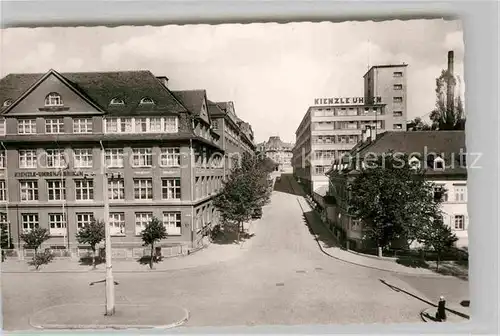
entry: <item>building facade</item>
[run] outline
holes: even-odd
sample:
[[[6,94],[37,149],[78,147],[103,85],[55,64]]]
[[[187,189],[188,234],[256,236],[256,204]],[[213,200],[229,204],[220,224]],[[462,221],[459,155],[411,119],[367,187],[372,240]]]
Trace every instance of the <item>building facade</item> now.
[[[348,185],[354,180],[367,153],[382,154],[392,152],[408,154],[411,165],[425,170],[425,175],[429,182],[433,183],[436,193],[444,191],[442,206],[443,220],[449,226],[459,239],[456,244],[458,247],[468,246],[468,236],[467,232],[469,223],[467,208],[467,171],[465,139],[465,131],[422,131],[400,132],[389,131],[381,134],[376,138],[369,136],[351,151],[351,160],[337,160],[332,166],[329,172],[330,183],[327,195],[335,200],[323,205],[325,219],[337,236],[349,242],[350,247],[354,249],[364,247],[363,234],[363,223],[350,217],[347,211],[349,203]]]
[[[222,187],[224,172],[224,151],[221,136],[213,130],[206,93],[202,90],[184,91],[170,91],[167,77],[156,77],[148,71],[73,73],[61,73],[51,70],[44,74],[10,74],[0,81],[1,118],[0,123],[0,200],[2,207],[0,218],[6,225],[15,248],[24,246],[19,235],[36,227],[48,228],[51,236],[44,246],[56,249],[83,248],[76,241],[76,232],[93,219],[104,220],[110,226],[113,248],[142,246],[141,231],[153,216],[163,221],[169,236],[159,246],[184,244],[193,247],[199,246],[210,227],[218,222],[218,214],[211,201]],[[105,204],[109,204],[109,218],[104,218]]]
[[[333,160],[349,152],[357,142],[361,140],[361,133],[367,126],[371,127],[376,134],[387,130],[404,131],[406,127],[406,64],[400,65],[383,65],[371,67],[364,77],[364,97],[350,97],[318,98],[314,100],[314,105],[309,107],[296,132],[296,141],[293,151],[292,163],[294,175],[311,194],[328,186],[328,177],[324,174],[331,166]]]
[[[258,146],[258,151],[265,154],[265,156],[273,160],[277,165],[276,170],[283,172],[292,172],[292,162],[293,150],[294,144],[290,143],[286,143],[281,140],[279,136],[271,136],[267,142],[260,143]]]

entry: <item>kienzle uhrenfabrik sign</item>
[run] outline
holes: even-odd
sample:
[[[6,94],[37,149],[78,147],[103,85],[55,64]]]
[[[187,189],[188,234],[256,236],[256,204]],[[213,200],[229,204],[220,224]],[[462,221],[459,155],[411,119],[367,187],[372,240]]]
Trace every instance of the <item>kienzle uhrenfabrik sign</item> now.
[[[15,177],[48,177],[69,176],[81,177],[86,176],[92,176],[95,174],[93,173],[86,172],[80,171],[47,171],[38,172],[34,171],[36,172],[17,172],[15,173]]]
[[[333,105],[354,104],[364,104],[365,102],[364,97],[334,97],[332,98],[318,98],[314,99],[314,105]],[[373,99],[366,103],[374,104],[381,103],[382,101],[381,97],[373,97]]]

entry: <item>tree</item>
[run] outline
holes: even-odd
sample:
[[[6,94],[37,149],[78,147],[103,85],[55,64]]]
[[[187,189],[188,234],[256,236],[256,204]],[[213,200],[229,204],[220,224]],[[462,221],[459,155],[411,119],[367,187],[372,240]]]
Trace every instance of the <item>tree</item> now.
[[[28,232],[23,233],[19,236],[25,243],[24,247],[28,249],[34,249],[34,255],[32,260],[30,264],[35,266],[36,270],[39,270],[40,265],[45,264],[51,261],[53,257],[52,253],[50,251],[46,251],[39,255],[38,250],[43,243],[50,238],[49,229],[36,227]]]
[[[348,186],[349,195],[348,210],[350,215],[364,223],[363,227],[365,238],[375,243],[378,249],[379,257],[383,249],[396,240],[406,240],[408,245],[419,237],[419,226],[430,220],[438,209],[438,204],[434,201],[433,192],[433,185],[425,180],[423,170],[412,168],[406,155],[396,155],[392,153],[380,155],[370,162],[366,162],[352,182]]]
[[[441,75],[436,80],[436,108],[430,113],[430,118],[433,123],[433,127],[439,130],[465,130],[465,115],[462,100],[458,94],[453,103],[450,109],[447,105],[447,96],[446,92],[449,81],[453,88],[457,82],[461,78],[453,76],[448,70],[442,70]]]
[[[87,225],[86,225],[77,232],[76,237],[78,243],[83,244],[89,244],[93,254],[92,259],[93,268],[96,269],[96,247],[105,237],[105,223],[94,219]]]
[[[442,253],[452,248],[454,244],[458,239],[456,235],[452,232],[450,227],[445,224],[441,215],[437,215],[434,219],[428,222],[427,225],[423,225],[423,227],[419,235],[419,241],[424,244],[425,247],[430,248],[435,251],[437,255],[436,266],[436,270],[438,270],[441,257]]]
[[[160,220],[155,217],[153,217],[149,223],[145,227],[141,235],[143,242],[143,246],[151,245],[151,250],[150,263],[149,263],[151,270],[153,267],[153,263],[155,259],[154,250],[154,244],[159,241],[168,237],[166,229],[164,225]]]

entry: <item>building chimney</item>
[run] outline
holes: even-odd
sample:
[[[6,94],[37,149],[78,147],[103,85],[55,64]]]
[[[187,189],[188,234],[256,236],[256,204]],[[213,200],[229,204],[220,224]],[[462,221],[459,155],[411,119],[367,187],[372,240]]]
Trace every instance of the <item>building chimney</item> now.
[[[454,53],[452,50],[448,52],[448,68],[447,95],[447,109],[451,114],[453,113],[454,105],[454,91],[455,87],[454,72]]]
[[[168,81],[169,79],[167,77],[163,76],[157,76],[159,77],[155,77],[167,88],[168,88]]]

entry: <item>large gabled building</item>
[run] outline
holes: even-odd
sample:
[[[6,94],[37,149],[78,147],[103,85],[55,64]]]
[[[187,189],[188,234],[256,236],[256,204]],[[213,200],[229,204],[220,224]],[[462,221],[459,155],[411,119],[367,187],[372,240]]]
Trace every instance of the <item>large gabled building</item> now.
[[[349,216],[347,211],[349,202],[348,185],[355,179],[363,164],[364,158],[373,159],[374,156],[391,152],[396,153],[402,153],[408,155],[411,164],[424,169],[425,175],[430,182],[434,183],[436,192],[445,191],[442,206],[444,221],[458,237],[457,246],[468,246],[468,240],[467,228],[469,224],[467,206],[467,170],[465,138],[465,131],[425,131],[395,132],[389,131],[372,137],[369,129],[363,133],[364,138],[353,148],[349,154],[336,160],[327,174],[330,182],[326,193],[328,202],[320,204],[325,211],[325,219],[335,233],[350,242],[352,248],[363,247],[364,243],[362,238],[363,223],[355,220]]]
[[[48,228],[51,236],[44,246],[56,249],[83,249],[75,240],[76,231],[95,218],[107,221],[111,228],[113,248],[131,249],[142,248],[140,234],[145,225],[154,216],[163,221],[169,235],[159,246],[179,245],[200,246],[209,227],[218,222],[218,214],[212,203],[212,198],[221,189],[224,173],[224,140],[214,128],[210,113],[210,103],[204,90],[170,91],[167,77],[156,77],[149,71],[136,71],[60,73],[52,69],[46,73],[30,74],[10,74],[0,80],[0,207],[0,219],[6,226],[15,248],[22,247],[20,233],[39,227]],[[109,218],[105,218],[105,203],[109,203]]]

